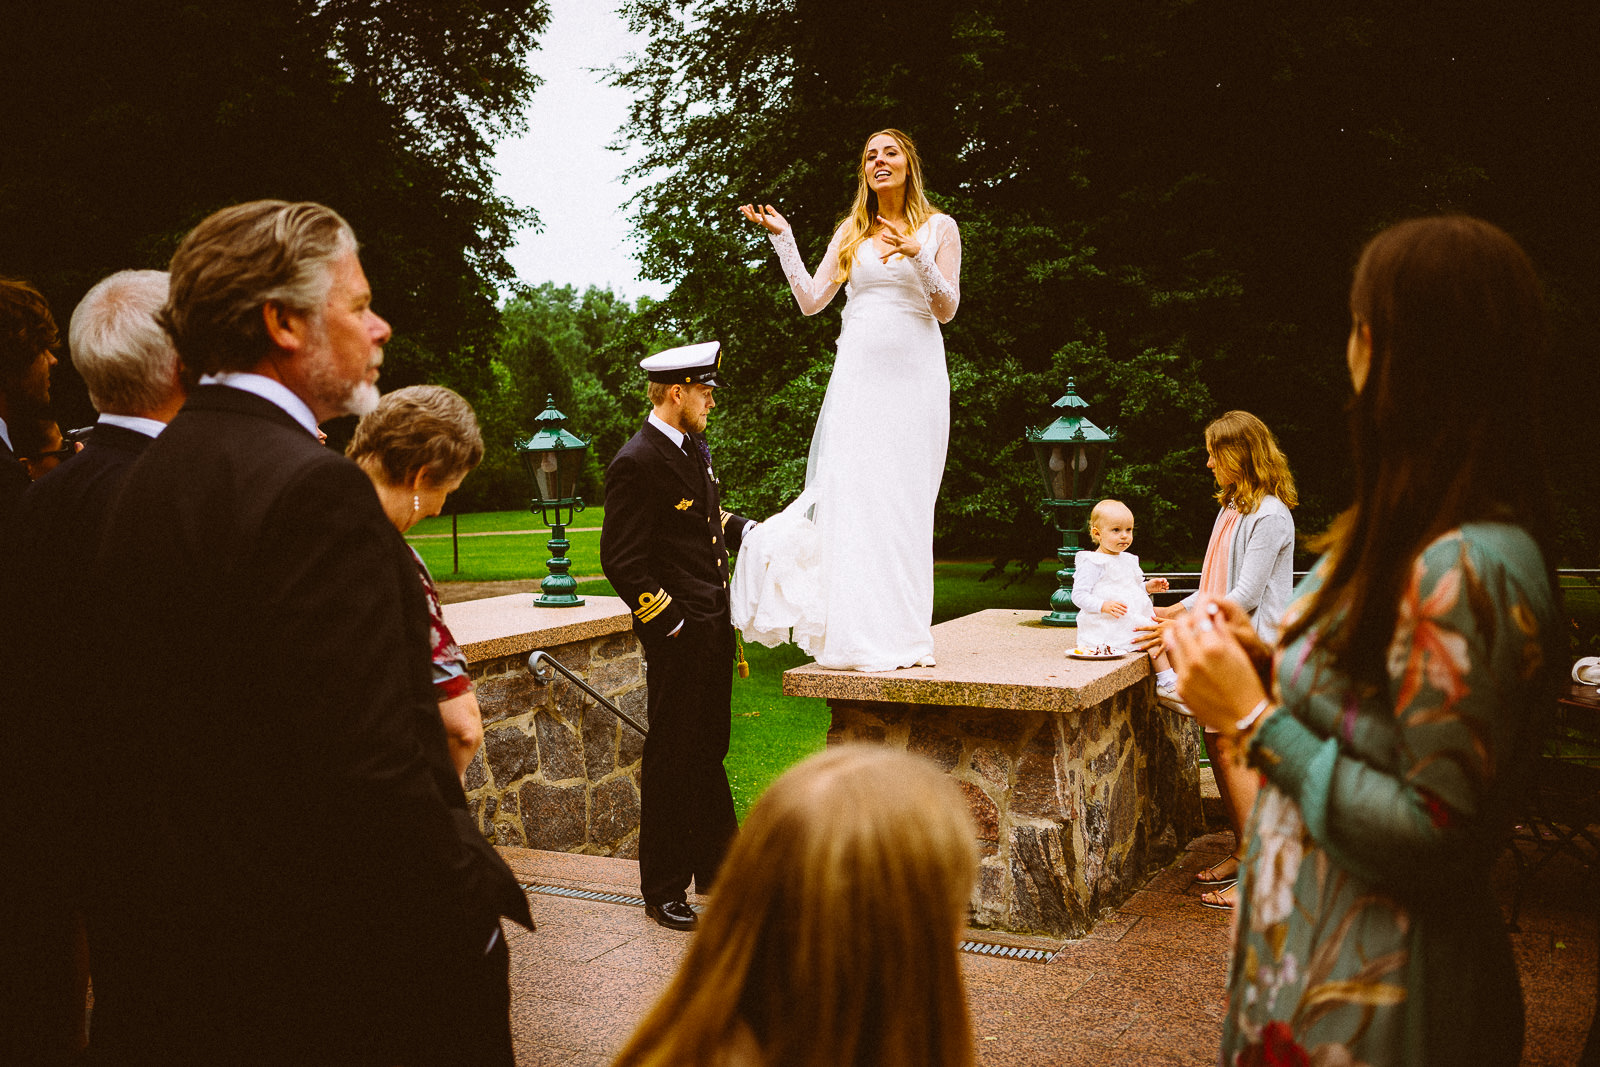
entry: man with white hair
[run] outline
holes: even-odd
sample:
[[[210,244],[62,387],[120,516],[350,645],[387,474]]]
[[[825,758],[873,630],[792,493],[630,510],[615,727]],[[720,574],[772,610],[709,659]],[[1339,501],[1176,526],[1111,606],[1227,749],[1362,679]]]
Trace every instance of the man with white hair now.
[[[13,925],[12,987],[0,990],[0,1060],[13,1063],[50,1062],[86,1043],[84,925],[87,874],[78,830],[90,815],[83,790],[68,791],[57,803],[38,803],[54,783],[70,776],[97,739],[81,729],[86,721],[82,714],[50,715],[48,725],[29,729],[45,709],[82,708],[85,699],[75,645],[61,640],[61,626],[85,627],[98,616],[96,591],[88,578],[108,509],[134,462],[181,406],[185,393],[174,348],[155,316],[167,298],[167,273],[147,270],[115,273],[92,288],[73,313],[69,333],[71,356],[101,417],[85,450],[31,484],[0,544],[0,602],[6,602],[13,636],[5,642],[13,668],[5,723],[33,743],[4,745],[10,768],[0,779],[15,814],[17,852],[5,866],[20,900]]]
[[[96,564],[105,624],[89,658],[105,681],[95,711],[107,760],[94,773],[103,796],[96,826],[110,872],[90,936],[108,942],[116,967],[96,970],[92,1052],[116,1064],[511,1064],[506,948],[498,922],[503,915],[532,928],[526,899],[509,870],[474,825],[451,761],[432,688],[428,617],[412,558],[359,467],[318,444],[319,422],[372,409],[388,324],[376,314],[349,224],[323,205],[260,200],[215,212],[186,237],[172,260],[170,296],[160,315],[188,371],[202,377],[181,411],[135,466],[113,508]]]

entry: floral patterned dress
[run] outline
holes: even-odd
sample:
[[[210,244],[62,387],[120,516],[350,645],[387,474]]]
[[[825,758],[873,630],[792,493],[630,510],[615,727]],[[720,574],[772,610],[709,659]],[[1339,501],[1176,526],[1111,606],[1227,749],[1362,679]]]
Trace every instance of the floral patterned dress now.
[[[1488,877],[1530,763],[1551,693],[1552,642],[1560,635],[1553,595],[1539,550],[1525,530],[1507,524],[1467,524],[1437,539],[1419,556],[1404,594],[1388,659],[1389,686],[1367,693],[1335,669],[1312,632],[1279,649],[1274,672],[1278,704],[1251,741],[1250,757],[1266,779],[1250,822],[1221,1060],[1228,1067],[1265,1065],[1516,1064],[1522,1044],[1522,1000],[1508,938]],[[1285,623],[1302,610],[1324,576],[1322,563],[1301,584]]]
[[[429,610],[432,675],[436,699],[441,703],[474,690],[474,685],[468,673],[467,660],[445,622],[440,599],[430,572],[415,548],[408,545],[416,562]]]

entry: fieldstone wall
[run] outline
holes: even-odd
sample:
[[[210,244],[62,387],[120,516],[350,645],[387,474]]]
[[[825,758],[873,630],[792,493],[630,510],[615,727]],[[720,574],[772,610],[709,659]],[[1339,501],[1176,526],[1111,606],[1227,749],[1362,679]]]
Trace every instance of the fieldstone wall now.
[[[1199,733],[1192,721],[1157,705],[1148,673],[1096,703],[1069,712],[834,699],[828,744],[857,741],[887,744],[926,756],[957,780],[977,825],[982,859],[972,904],[974,924],[1025,933],[1077,939],[1127,898],[1149,872],[1166,864],[1203,827],[1198,784]]]
[[[558,674],[543,685],[527,670],[527,651],[475,660],[473,646],[467,644],[469,670],[476,684],[484,725],[484,743],[465,773],[465,786],[472,813],[484,835],[496,845],[636,858],[640,812],[639,782],[643,737]],[[629,630],[544,647],[549,654],[647,727],[647,710],[642,648]]]

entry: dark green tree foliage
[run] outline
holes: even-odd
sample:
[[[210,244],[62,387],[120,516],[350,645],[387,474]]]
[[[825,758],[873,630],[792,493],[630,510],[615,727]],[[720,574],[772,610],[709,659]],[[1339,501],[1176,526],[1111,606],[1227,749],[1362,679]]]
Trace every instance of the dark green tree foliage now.
[[[515,446],[537,429],[536,419],[550,397],[568,420],[566,429],[589,442],[587,470],[578,490],[588,503],[602,503],[604,465],[636,430],[648,410],[644,372],[637,366],[651,340],[628,328],[636,315],[648,315],[652,301],[643,297],[633,306],[609,290],[591,286],[580,294],[572,287],[545,283],[509,300],[502,309],[500,335],[490,367],[492,384],[475,403],[487,447],[484,462],[453,499],[452,507],[464,510],[525,506],[530,492]]]
[[[120,3],[53,0],[9,21],[0,41],[0,146],[0,271],[29,277],[42,287],[63,322],[86,287],[114,269],[164,266],[182,235],[209,212],[231,203],[265,197],[320,200],[346,215],[363,244],[362,258],[380,310],[396,329],[386,357],[383,388],[433,380],[476,392],[486,383],[499,288],[515,279],[502,254],[515,230],[536,218],[493,192],[492,142],[522,126],[522,111],[537,83],[527,59],[549,17],[546,0],[483,0],[457,5],[408,0],[130,0]]]
[[[1388,0],[1297,5],[1211,0],[930,0],[911,13],[828,0],[707,0],[691,5],[635,0],[623,9],[652,44],[615,78],[637,94],[629,134],[646,152],[634,173],[646,274],[676,286],[647,322],[725,341],[733,382],[712,431],[735,502],[760,515],[793,497],[803,480],[805,449],[828,372],[841,302],[810,321],[798,316],[764,237],[734,212],[742,201],[772,202],[793,222],[808,263],[815,265],[852,192],[860,147],[871,130],[897,125],[918,139],[931,193],[963,226],[963,307],[945,332],[953,388],[951,449],[935,531],[942,549],[1035,558],[1052,548],[1020,437],[1074,376],[1097,421],[1122,431],[1108,491],[1126,497],[1141,521],[1140,552],[1153,559],[1197,558],[1213,508],[1199,432],[1207,419],[1231,407],[1253,410],[1279,433],[1303,486],[1302,531],[1319,530],[1345,501],[1343,420],[1348,274],[1361,243],[1385,224],[1417,213],[1463,209],[1501,223],[1529,247],[1550,288],[1563,387],[1547,428],[1560,445],[1589,420],[1578,399],[1595,395],[1594,347],[1600,255],[1575,221],[1591,215],[1593,153],[1578,150],[1597,113],[1595,81],[1582,73],[1597,40],[1592,5],[1561,0],[1530,9],[1496,1],[1419,6]],[[1600,544],[1594,473],[1585,451],[1565,448],[1566,552],[1589,557]]]

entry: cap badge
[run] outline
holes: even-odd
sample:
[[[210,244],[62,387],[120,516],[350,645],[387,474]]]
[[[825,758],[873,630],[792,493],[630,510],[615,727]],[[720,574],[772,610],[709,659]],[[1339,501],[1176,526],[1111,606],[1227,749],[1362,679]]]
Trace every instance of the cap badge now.
[[[675,506],[674,504],[676,510],[684,511],[693,505],[693,499],[683,498]]]

